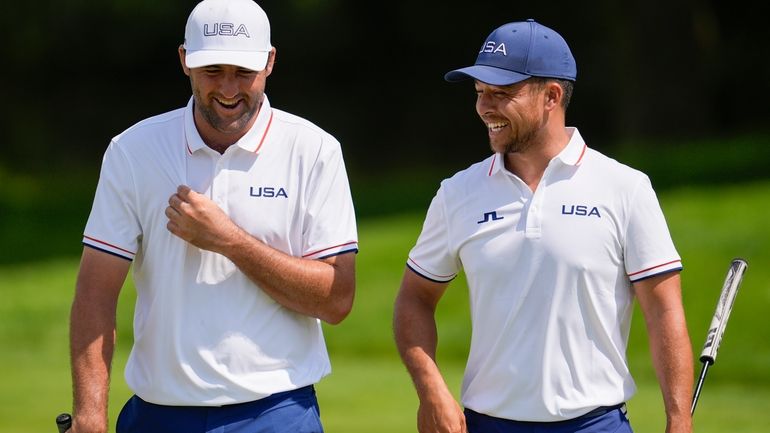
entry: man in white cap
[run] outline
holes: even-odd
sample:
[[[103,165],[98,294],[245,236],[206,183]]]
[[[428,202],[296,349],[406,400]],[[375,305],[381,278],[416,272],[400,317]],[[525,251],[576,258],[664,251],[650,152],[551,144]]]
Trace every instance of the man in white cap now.
[[[93,206],[84,232],[84,247],[71,314],[71,348],[74,394],[73,432],[107,432],[107,396],[115,338],[116,303],[132,262],[137,296],[134,320],[134,342],[125,371],[126,382],[135,394],[124,406],[116,425],[117,432],[323,432],[313,385],[330,372],[330,364],[322,333],[321,320],[334,325],[346,318],[352,306],[355,286],[356,221],[339,141],[314,124],[270,106],[264,86],[273,69],[277,50],[271,46],[269,21],[263,10],[251,0],[203,0],[190,13],[179,55],[184,73],[189,76],[193,94],[186,107],[146,119],[115,137],[106,150]]]
[[[693,358],[682,305],[679,272],[683,268],[652,186],[646,175],[619,163],[588,147],[576,128],[565,126],[565,115],[577,73],[575,59],[561,35],[532,20],[505,24],[492,32],[481,46],[474,65],[447,73],[447,81],[475,80],[477,113],[487,128],[493,155],[443,181],[430,206],[419,238],[410,253],[394,312],[395,337],[401,356],[413,379],[419,397],[418,424],[419,432],[507,432],[592,433],[631,432],[624,404],[634,394],[635,386],[628,368],[626,353],[634,297],[638,300],[647,324],[652,355],[665,405],[668,433],[691,431],[690,407],[693,381]],[[434,313],[440,299],[461,268],[467,277],[473,330],[463,383],[461,408],[448,389],[435,362],[437,337]]]

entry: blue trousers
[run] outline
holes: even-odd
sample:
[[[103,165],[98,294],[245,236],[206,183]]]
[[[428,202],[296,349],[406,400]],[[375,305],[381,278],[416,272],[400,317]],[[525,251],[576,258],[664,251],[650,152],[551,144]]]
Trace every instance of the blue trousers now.
[[[116,433],[323,433],[318,405],[313,385],[299,389],[275,394],[265,398],[251,402],[216,407],[196,406],[166,406],[149,403],[136,396],[131,397],[121,411],[117,421]]]
[[[469,409],[465,409],[466,424],[469,433],[633,433],[625,412],[625,407],[618,408],[597,416],[585,416],[566,421],[552,422],[526,422],[509,420],[493,417],[475,412]]]

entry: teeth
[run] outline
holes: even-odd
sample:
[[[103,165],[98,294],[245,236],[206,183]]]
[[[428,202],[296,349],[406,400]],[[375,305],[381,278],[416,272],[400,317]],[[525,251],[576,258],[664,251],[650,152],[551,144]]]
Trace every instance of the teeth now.
[[[493,131],[497,131],[507,126],[509,124],[505,122],[491,122],[486,124],[488,129],[489,129]]]
[[[232,107],[236,105],[237,105],[238,101],[237,99],[232,100],[232,101],[216,98],[217,101],[221,104],[227,107]]]

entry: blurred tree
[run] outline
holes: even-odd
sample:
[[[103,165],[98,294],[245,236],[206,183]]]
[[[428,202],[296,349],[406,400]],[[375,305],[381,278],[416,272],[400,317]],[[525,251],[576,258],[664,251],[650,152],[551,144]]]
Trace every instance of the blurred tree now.
[[[266,0],[261,3],[271,18],[274,44],[279,51],[277,67],[267,86],[273,104],[311,119],[340,138],[354,171],[370,173],[396,168],[409,169],[431,165],[462,166],[489,153],[485,135],[473,111],[474,94],[470,85],[449,85],[441,78],[447,70],[472,63],[487,32],[505,22],[533,18],[563,34],[573,48],[579,69],[575,96],[568,115],[570,124],[578,125],[594,147],[602,148],[635,138],[674,137],[706,137],[750,131],[768,132],[767,120],[770,110],[761,98],[769,92],[770,60],[766,43],[770,35],[764,20],[767,5],[740,0],[727,3],[714,0],[648,0],[579,2],[557,1],[525,4],[484,0],[469,2],[435,1],[372,3],[349,0]],[[0,165],[21,170],[71,169],[78,166],[96,167],[108,139],[142,118],[184,105],[189,97],[189,84],[181,73],[175,51],[182,41],[186,17],[196,0],[41,1],[33,2],[3,2],[0,6],[0,57],[3,63],[0,73],[5,96],[0,114]]]

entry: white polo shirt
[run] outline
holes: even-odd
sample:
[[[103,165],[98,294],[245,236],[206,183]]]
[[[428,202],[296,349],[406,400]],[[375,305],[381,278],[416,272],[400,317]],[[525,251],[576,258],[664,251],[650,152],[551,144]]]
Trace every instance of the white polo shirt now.
[[[144,120],[113,139],[106,152],[92,210],[84,234],[83,244],[133,261],[133,275],[137,291],[134,325],[134,343],[125,371],[128,386],[142,399],[160,405],[219,405],[251,401],[276,393],[316,383],[331,370],[319,319],[292,312],[277,303],[235,267],[230,260],[218,254],[202,250],[171,234],[166,227],[168,220],[164,213],[169,198],[183,183],[212,199],[242,228],[267,245],[293,256],[315,259],[357,251],[357,231],[351,196],[339,141],[306,120],[271,107],[266,97],[252,129],[222,155],[205,146],[194,125],[192,98],[186,107]]]
[[[448,282],[463,268],[468,282],[473,330],[469,356],[462,387],[462,401],[465,407],[487,415],[521,421],[558,421],[577,417],[597,407],[617,404],[628,400],[636,390],[625,357],[634,297],[629,284],[654,275],[681,269],[681,263],[649,179],[644,174],[619,163],[587,147],[576,128],[567,129],[572,138],[565,149],[550,162],[534,194],[523,181],[504,168],[502,154],[496,154],[443,181],[428,210],[421,235],[409,255],[408,266],[419,275],[435,281]]]

